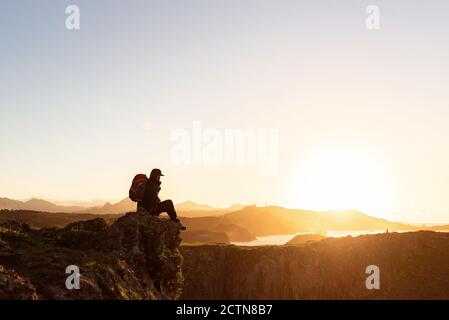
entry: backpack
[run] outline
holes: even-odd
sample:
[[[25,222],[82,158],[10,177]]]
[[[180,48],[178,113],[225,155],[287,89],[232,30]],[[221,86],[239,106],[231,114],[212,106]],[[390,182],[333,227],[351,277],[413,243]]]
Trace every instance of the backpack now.
[[[131,186],[129,190],[129,197],[132,201],[137,202],[138,202],[142,201],[144,196],[146,183],[148,180],[147,176],[144,174],[137,174],[134,178],[132,182]]]

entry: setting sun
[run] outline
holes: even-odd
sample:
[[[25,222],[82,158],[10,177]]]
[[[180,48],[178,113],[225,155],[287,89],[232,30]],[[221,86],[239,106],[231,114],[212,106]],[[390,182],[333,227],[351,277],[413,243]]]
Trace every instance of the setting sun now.
[[[394,178],[389,171],[385,160],[365,150],[361,149],[338,146],[331,146],[322,148],[308,158],[299,166],[289,182],[288,205],[292,207],[299,207],[316,210],[347,209],[356,209],[383,215],[382,212],[391,207],[392,198],[394,194]]]

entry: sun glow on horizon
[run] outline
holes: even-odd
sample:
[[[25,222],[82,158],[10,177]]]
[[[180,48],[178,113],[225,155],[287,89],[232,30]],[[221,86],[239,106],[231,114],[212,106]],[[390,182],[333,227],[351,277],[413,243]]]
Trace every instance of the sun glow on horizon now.
[[[299,164],[296,171],[289,177],[286,204],[291,207],[315,210],[320,211],[354,209],[370,213],[376,212],[377,216],[384,218],[392,218],[384,212],[393,210],[395,194],[395,180],[384,159],[376,156],[362,148],[353,148],[333,146],[322,148]]]

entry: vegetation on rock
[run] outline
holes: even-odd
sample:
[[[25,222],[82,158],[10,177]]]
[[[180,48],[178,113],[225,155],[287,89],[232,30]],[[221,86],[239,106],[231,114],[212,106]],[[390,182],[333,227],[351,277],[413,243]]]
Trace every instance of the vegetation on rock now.
[[[183,278],[181,270],[182,257],[178,249],[180,242],[180,225],[171,221],[147,215],[141,216],[136,213],[129,213],[111,224],[100,218],[72,223],[62,229],[50,228],[34,230],[27,225],[12,221],[0,224],[0,289],[7,298],[40,299],[176,299],[181,293]],[[78,266],[81,274],[79,290],[68,290],[64,284],[68,275],[64,272],[69,264]]]

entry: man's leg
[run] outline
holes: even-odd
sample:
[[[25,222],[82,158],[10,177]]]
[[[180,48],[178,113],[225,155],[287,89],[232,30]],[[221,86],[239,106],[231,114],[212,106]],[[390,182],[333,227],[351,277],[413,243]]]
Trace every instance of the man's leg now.
[[[167,213],[172,220],[174,220],[178,221],[177,216],[172,200],[164,200],[159,203],[157,207],[157,213],[167,212]]]
[[[155,208],[148,209],[140,205],[138,205],[137,208],[137,213],[139,213],[141,215],[145,215],[147,214],[155,216],[159,214]]]

